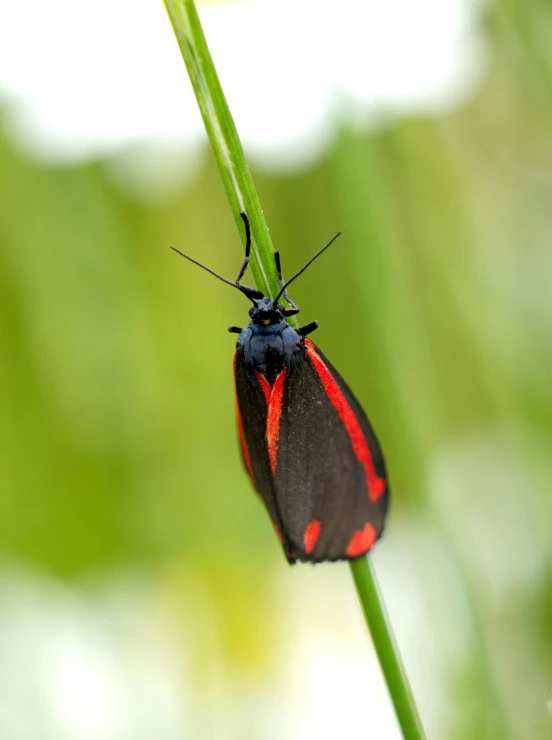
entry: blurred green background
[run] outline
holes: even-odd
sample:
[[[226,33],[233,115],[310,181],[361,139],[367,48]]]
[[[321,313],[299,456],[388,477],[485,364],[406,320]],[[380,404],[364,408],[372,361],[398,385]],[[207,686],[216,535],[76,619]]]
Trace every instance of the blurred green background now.
[[[210,151],[191,185],[155,204],[141,202],[116,185],[104,161],[70,168],[39,166],[17,153],[0,133],[0,710],[1,738],[224,738],[399,737],[359,611],[347,565],[287,568],[268,519],[242,469],[236,439],[231,361],[234,340],[225,327],[246,321],[247,301],[167,250],[171,243],[229,278],[237,273],[242,250]],[[374,423],[386,453],[394,493],[386,536],[373,556],[429,738],[552,738],[552,286],[552,16],[548,3],[537,1],[491,5],[484,18],[492,55],[485,81],[475,97],[452,114],[395,119],[371,134],[343,129],[325,159],[303,174],[275,176],[252,168],[264,212],[288,276],[340,229],[345,236],[293,286],[304,322],[321,321],[315,339],[354,388]]]

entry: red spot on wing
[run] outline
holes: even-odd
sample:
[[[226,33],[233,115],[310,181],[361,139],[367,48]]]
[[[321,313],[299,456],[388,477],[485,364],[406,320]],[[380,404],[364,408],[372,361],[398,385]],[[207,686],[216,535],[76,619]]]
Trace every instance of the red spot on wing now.
[[[274,524],[274,528],[277,535],[278,539],[283,546],[283,541],[282,537],[281,532],[278,525],[276,524]]]
[[[305,530],[304,537],[304,543],[305,551],[308,555],[313,551],[320,535],[321,529],[321,523],[317,520],[313,519],[307,526]]]
[[[282,405],[284,386],[287,370],[285,367],[276,379],[272,387],[268,405],[266,428],[266,435],[269,459],[272,474],[274,474],[276,467]],[[268,385],[268,381],[260,376]]]
[[[347,556],[351,558],[359,557],[369,551],[375,543],[377,539],[377,535],[373,526],[369,523],[367,523],[362,530],[357,530],[352,537],[347,547],[346,552]]]
[[[262,374],[255,370],[255,374],[257,378],[264,395],[267,408],[269,407],[272,392],[272,388],[269,382]]]
[[[239,404],[236,386],[235,387],[236,407],[238,430],[243,459],[247,470],[254,487],[256,488],[255,480],[254,479],[248,450],[244,432],[242,419]],[[236,376],[235,368],[236,366],[236,354],[235,352],[233,361],[234,367],[234,380]]]
[[[360,463],[364,466],[365,470],[369,498],[373,501],[377,501],[383,494],[386,488],[386,480],[377,476],[370,449],[360,425],[353,410],[350,406],[339,386],[326,366],[317,353],[313,343],[306,339],[305,344],[306,352],[321,380],[328,396],[338,413],[348,433],[356,456]]]

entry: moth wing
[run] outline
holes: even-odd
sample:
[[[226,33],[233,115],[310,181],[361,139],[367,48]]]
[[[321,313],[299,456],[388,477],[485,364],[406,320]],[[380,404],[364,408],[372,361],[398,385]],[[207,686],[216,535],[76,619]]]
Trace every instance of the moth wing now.
[[[354,559],[366,553],[382,534],[388,502],[388,488],[384,461],[380,446],[365,413],[352,392],[338,372],[311,341],[306,338],[304,359],[286,374],[277,415],[271,408],[271,416],[279,417],[268,446],[276,447],[276,462],[274,471],[275,497],[285,536],[299,560],[318,562],[328,560]]]
[[[284,548],[286,556],[290,562],[295,562],[295,558],[291,553],[289,544],[283,534],[283,528],[276,500],[274,480],[270,466],[266,438],[267,400],[260,381],[255,372],[246,366],[242,352],[238,349],[234,356],[234,374],[238,431],[243,461],[252,483],[262,499]]]

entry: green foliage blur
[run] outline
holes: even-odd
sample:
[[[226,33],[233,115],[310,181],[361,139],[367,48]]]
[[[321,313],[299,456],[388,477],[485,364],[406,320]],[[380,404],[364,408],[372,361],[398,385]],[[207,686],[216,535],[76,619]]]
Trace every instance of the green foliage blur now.
[[[445,558],[468,625],[467,648],[443,665],[454,707],[446,726],[446,738],[551,738],[552,728],[552,462],[552,51],[549,8],[535,1],[516,13],[500,2],[486,16],[493,51],[489,74],[477,97],[452,114],[394,121],[369,134],[342,131],[326,158],[307,173],[285,176],[252,170],[274,242],[288,276],[340,229],[343,238],[293,286],[304,322],[321,321],[315,340],[340,369],[368,411],[385,450],[394,493],[387,536],[378,548],[380,558],[410,530],[435,546],[419,570],[418,579],[439,582],[439,558]],[[193,183],[161,204],[142,203],[117,185],[104,162],[71,168],[44,167],[23,159],[0,133],[0,548],[5,565],[22,564],[81,590],[116,572],[146,573],[180,614],[198,582],[215,605],[218,660],[241,663],[247,671],[265,670],[271,584],[288,573],[266,515],[244,473],[237,449],[231,364],[234,340],[225,327],[247,321],[245,298],[177,257],[167,246],[175,246],[232,279],[238,271],[242,250],[210,152]],[[199,641],[196,669],[209,660]]]

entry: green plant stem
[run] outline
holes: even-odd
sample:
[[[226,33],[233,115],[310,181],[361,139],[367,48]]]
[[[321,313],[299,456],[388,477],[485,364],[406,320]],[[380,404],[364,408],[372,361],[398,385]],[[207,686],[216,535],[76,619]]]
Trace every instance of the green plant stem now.
[[[392,631],[370,558],[370,556],[350,562],[350,567],[360,601],[373,642],[395,709],[405,740],[422,740],[425,736],[416,706]]]
[[[238,229],[243,237],[243,225],[239,214],[243,211],[247,213],[251,224],[253,240],[251,265],[257,287],[267,295],[276,296],[278,288],[273,249],[268,230],[239,138],[213,63],[193,0],[164,0],[198,102]],[[424,736],[415,705],[376,583],[374,574],[367,559],[360,559],[350,564],[360,601],[403,733],[405,740],[422,740]]]
[[[269,232],[236,128],[216,71],[193,0],[164,0],[196,97],[227,195],[240,234],[245,244],[244,228],[240,213],[245,211],[250,221],[252,234],[251,268],[257,286],[265,295],[275,297],[279,291],[274,262],[274,252]]]

